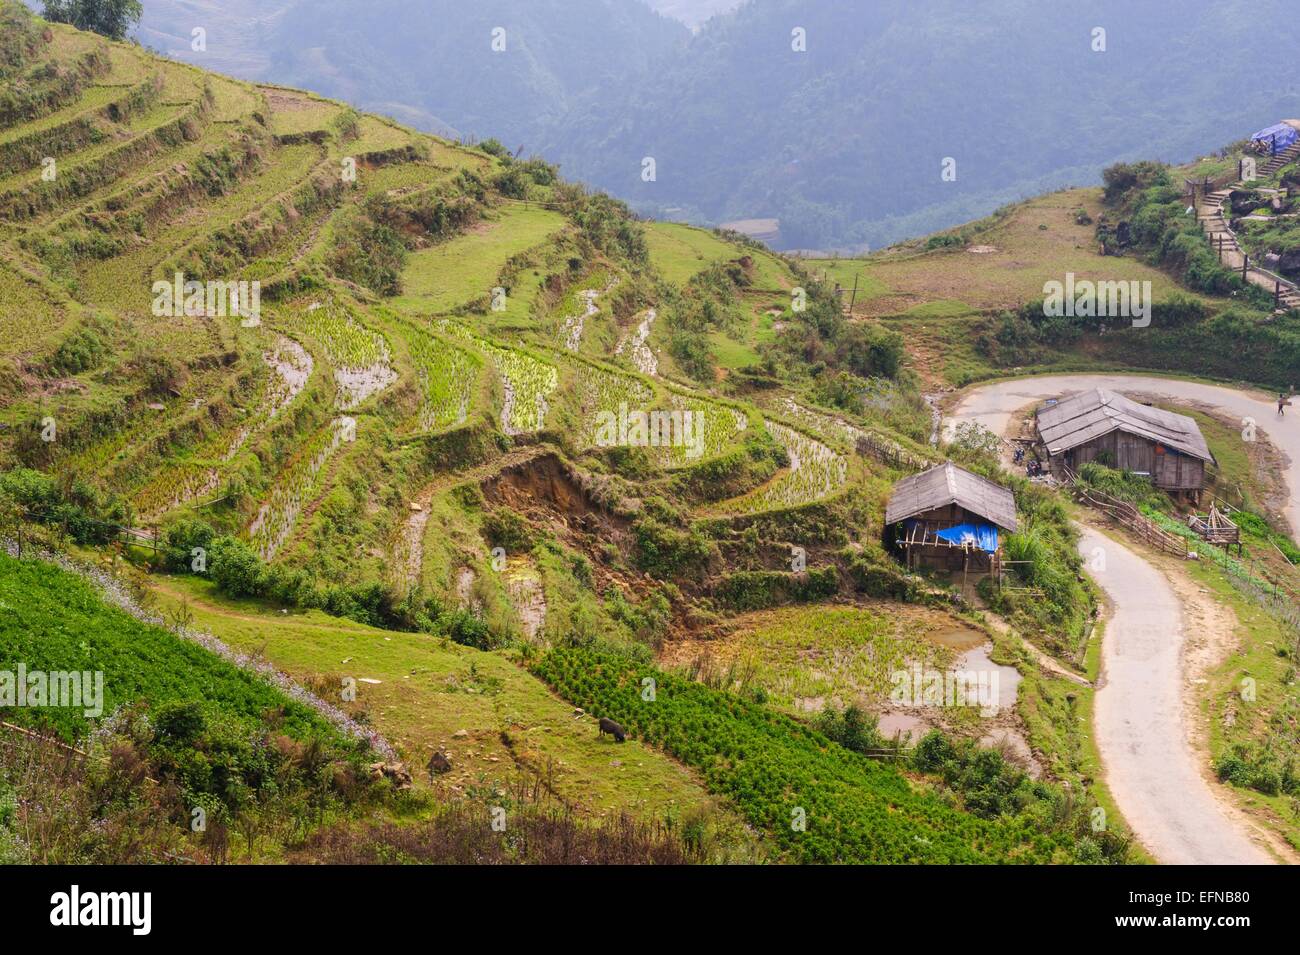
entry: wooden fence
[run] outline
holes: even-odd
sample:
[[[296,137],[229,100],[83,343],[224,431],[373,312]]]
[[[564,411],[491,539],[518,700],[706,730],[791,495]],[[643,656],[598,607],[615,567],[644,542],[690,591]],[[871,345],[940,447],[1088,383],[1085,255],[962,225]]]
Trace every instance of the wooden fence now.
[[[1069,472],[1077,500],[1088,505],[1131,531],[1150,546],[1179,558],[1187,559],[1189,553],[1186,539],[1166,531],[1139,511],[1135,506],[1088,487],[1077,480],[1073,474]]]
[[[867,455],[899,469],[917,471],[923,471],[933,466],[933,462],[919,456],[896,444],[873,433],[866,433],[858,436],[856,444],[856,452],[861,455]]]

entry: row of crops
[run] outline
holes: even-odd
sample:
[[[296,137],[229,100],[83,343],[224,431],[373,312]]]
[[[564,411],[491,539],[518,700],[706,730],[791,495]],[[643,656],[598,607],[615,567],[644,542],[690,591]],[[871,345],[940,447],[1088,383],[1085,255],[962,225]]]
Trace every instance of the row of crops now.
[[[458,323],[442,319],[434,326],[444,333],[457,336],[471,343],[488,355],[502,376],[504,397],[501,420],[502,430],[509,435],[538,431],[544,427],[550,399],[559,384],[558,370],[555,366],[519,350],[505,347],[474,335]]]
[[[786,396],[782,404],[784,412],[814,433],[826,439],[839,441],[851,448],[856,447],[858,439],[868,436],[865,430],[838,417],[812,409],[798,403],[794,398]]]
[[[473,397],[474,389],[483,367],[483,361],[476,355],[420,330],[410,329],[407,338],[422,398],[419,416],[420,429],[427,431],[436,430],[461,424],[466,420]]]
[[[918,453],[877,431],[857,426],[839,417],[803,406],[787,395],[782,403],[784,411],[791,417],[814,434],[831,441],[841,442],[850,448],[857,449],[860,441],[865,441],[892,463],[915,470],[923,470],[935,462],[924,453]]]
[[[806,504],[831,495],[844,486],[847,480],[847,459],[824,444],[792,428],[769,420],[766,424],[767,429],[785,449],[790,461],[789,467],[762,486],[741,497],[725,503],[720,510],[730,513],[751,513]]]
[[[277,479],[270,493],[246,533],[262,560],[270,561],[289,538],[303,509],[318,493],[322,483],[325,466],[343,442],[352,440],[355,434],[356,420],[342,415],[317,432]]]
[[[672,412],[692,412],[693,427],[704,429],[699,445],[695,447],[681,445],[663,446],[657,449],[659,465],[664,468],[675,468],[695,464],[702,460],[724,453],[742,439],[749,426],[748,413],[736,408],[672,391],[667,402]]]
[[[305,387],[312,371],[313,361],[310,355],[299,343],[280,335],[262,357],[269,370],[264,391],[256,400],[256,405],[232,432],[224,430],[214,435],[195,451],[193,459],[170,466],[157,473],[134,498],[137,511],[146,521],[156,519],[169,511],[214,493],[220,484],[219,464],[227,463],[244,447],[249,439],[264,429],[274,417],[290,404]]]
[[[1026,815],[985,820],[963,812],[939,794],[917,789],[895,768],[840,747],[796,721],[758,704],[637,662],[613,650],[591,647],[555,647],[533,666],[534,672],[573,705],[623,724],[633,738],[658,747],[699,771],[711,791],[729,798],[749,823],[767,836],[784,859],[809,863],[1041,863],[1069,860],[1072,837]]]
[[[331,741],[338,738],[332,727],[308,707],[269,682],[163,627],[145,623],[105,601],[94,583],[110,583],[111,577],[86,578],[41,560],[16,561],[0,550],[0,604],[9,611],[0,616],[0,669],[11,672],[21,665],[42,672],[60,671],[102,673],[102,698],[98,701],[105,718],[120,708],[146,699],[153,708],[172,700],[201,700],[207,713],[242,726],[251,727],[273,712],[280,715],[279,729],[299,739],[311,734]],[[53,733],[69,743],[82,739],[95,725],[80,706],[9,706],[3,719]],[[194,754],[207,771],[205,755]]]
[[[351,312],[335,301],[314,303],[306,309],[301,318],[304,330],[322,346],[333,369],[338,391],[336,403],[340,410],[349,410],[356,407],[369,396],[387,387],[397,379],[397,373],[391,366],[387,342],[382,335],[365,327]]]
[[[639,378],[575,360],[569,360],[566,366],[576,382],[580,416],[586,427],[584,439],[593,440],[603,416],[607,414],[619,415],[624,410],[645,410],[655,401],[655,389]]]

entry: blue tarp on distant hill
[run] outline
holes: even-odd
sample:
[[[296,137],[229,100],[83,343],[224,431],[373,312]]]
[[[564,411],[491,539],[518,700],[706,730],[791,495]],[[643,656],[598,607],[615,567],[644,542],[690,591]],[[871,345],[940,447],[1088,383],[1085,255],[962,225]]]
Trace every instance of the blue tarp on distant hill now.
[[[1291,126],[1284,123],[1280,123],[1255,133],[1251,138],[1252,141],[1272,141],[1272,152],[1276,153],[1284,150],[1291,146],[1300,136],[1300,131]]]
[[[936,536],[957,545],[975,545],[981,550],[988,553],[995,553],[998,548],[998,529],[993,525],[968,523],[937,531]]]

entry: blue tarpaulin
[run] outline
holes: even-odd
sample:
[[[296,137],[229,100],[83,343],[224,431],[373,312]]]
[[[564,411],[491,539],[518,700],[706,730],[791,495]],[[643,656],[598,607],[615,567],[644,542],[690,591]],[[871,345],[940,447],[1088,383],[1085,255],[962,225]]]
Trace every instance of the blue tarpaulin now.
[[[1300,136],[1300,131],[1285,123],[1280,123],[1255,133],[1251,138],[1252,141],[1263,141],[1271,143],[1271,151],[1275,154],[1289,148]]]
[[[994,525],[967,523],[936,531],[936,536],[957,545],[973,545],[988,553],[995,553],[998,548],[998,530]]]

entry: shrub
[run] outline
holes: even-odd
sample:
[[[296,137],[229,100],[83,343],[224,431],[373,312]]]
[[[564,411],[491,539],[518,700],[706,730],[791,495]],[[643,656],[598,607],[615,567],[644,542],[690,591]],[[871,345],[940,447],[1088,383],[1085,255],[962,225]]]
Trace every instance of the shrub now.
[[[264,592],[265,578],[260,558],[246,542],[227,536],[213,540],[209,557],[209,571],[218,588],[229,596],[236,597],[258,596]]]
[[[829,707],[820,713],[814,723],[815,728],[833,741],[850,750],[861,753],[867,753],[882,749],[887,743],[878,731],[878,718],[861,710],[856,704],[850,704],[841,711]]]
[[[839,591],[839,574],[834,564],[818,568],[812,568],[801,574],[772,571],[738,571],[726,575],[715,590],[715,596],[726,607],[740,611],[763,609],[790,602],[808,602],[826,599]]]
[[[167,529],[165,536],[166,554],[165,558],[167,566],[172,570],[178,572],[188,572],[194,569],[195,556],[193,552],[196,548],[209,551],[216,534],[215,530],[207,523],[199,519],[186,517],[181,519]]]

